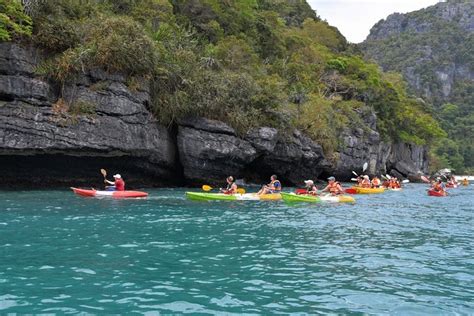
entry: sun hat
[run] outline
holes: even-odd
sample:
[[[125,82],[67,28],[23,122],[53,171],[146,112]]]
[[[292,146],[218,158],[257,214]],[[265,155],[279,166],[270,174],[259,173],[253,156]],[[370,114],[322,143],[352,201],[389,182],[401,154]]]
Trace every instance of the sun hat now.
[[[314,183],[314,181],[312,180],[305,180],[304,183],[308,185],[313,185]]]
[[[327,179],[330,181],[335,181],[335,177],[332,176]]]
[[[120,179],[121,177],[121,175],[120,174],[116,174],[112,176],[115,178],[116,178]]]

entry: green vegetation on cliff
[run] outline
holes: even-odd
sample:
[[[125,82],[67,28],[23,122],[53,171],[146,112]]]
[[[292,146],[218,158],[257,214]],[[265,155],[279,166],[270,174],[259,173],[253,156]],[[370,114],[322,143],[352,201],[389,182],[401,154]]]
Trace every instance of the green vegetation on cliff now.
[[[27,8],[33,18],[33,33],[30,41],[47,52],[50,57],[37,71],[61,84],[75,79],[75,75],[98,68],[127,75],[132,89],[135,85],[138,77],[146,77],[152,84],[153,103],[149,108],[161,123],[170,124],[187,115],[199,115],[228,122],[241,134],[255,126],[273,126],[287,131],[297,127],[322,144],[327,153],[337,149],[339,133],[342,129],[364,125],[363,117],[374,108],[378,116],[378,128],[384,139],[424,144],[444,135],[443,131],[418,100],[410,97],[399,75],[383,73],[378,67],[347,51],[347,42],[338,30],[321,21],[304,0],[231,0],[227,1],[209,0],[107,0],[87,1],[48,0],[30,2]]]
[[[474,33],[472,27],[474,20],[474,2],[457,0],[443,3],[421,10],[403,15],[395,14],[380,22],[374,26],[368,38],[361,47],[366,56],[378,62],[385,70],[401,72],[409,84],[410,91],[421,97],[434,106],[433,114],[448,133],[448,138],[440,139],[432,148],[432,168],[440,168],[451,167],[460,172],[474,172],[474,60]]]

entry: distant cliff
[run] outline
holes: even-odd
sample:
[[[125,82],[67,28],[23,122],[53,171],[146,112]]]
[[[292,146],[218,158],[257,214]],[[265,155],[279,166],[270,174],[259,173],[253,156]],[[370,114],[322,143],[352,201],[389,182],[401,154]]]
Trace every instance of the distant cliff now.
[[[382,66],[385,71],[394,71],[401,72],[408,83],[411,91],[429,103],[434,104],[435,114],[449,134],[449,138],[439,143],[434,153],[438,155],[444,164],[449,164],[457,169],[474,168],[474,148],[473,143],[474,133],[472,129],[474,122],[474,2],[454,0],[440,3],[425,9],[405,14],[393,14],[378,23],[374,26],[365,42],[360,46],[368,59],[374,60]]]

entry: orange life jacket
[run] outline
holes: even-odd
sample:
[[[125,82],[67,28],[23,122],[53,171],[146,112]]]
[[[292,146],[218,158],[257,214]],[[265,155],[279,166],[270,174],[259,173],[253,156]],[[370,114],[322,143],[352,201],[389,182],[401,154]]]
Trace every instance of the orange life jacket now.
[[[329,184],[329,192],[335,194],[335,193],[339,193],[340,191],[338,187],[340,185],[339,182],[335,182],[331,184]]]

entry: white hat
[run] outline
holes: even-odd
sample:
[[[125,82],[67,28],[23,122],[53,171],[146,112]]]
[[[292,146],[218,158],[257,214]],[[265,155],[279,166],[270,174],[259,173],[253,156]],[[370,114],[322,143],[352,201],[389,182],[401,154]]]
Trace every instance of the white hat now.
[[[368,175],[364,175],[363,178],[368,180],[369,178],[369,176]]]
[[[313,180],[305,180],[304,183],[308,185],[313,185],[314,184]]]
[[[121,177],[121,175],[120,174],[116,174],[112,176],[115,178],[116,178],[120,179]]]

